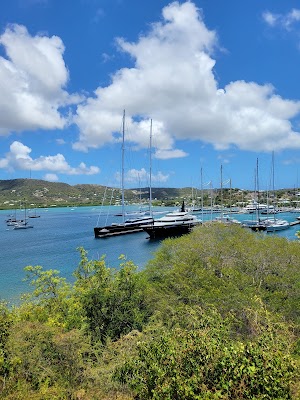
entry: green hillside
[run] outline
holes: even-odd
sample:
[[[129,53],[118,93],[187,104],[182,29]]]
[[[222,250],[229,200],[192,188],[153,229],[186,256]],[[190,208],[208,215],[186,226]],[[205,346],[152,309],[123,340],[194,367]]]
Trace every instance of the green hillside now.
[[[88,184],[78,184],[73,186],[65,183],[31,179],[15,179],[13,180],[0,180],[0,209],[12,209],[17,208],[25,203],[30,206],[41,207],[62,206],[82,206],[108,204],[121,204],[121,192],[120,188],[106,187],[102,185]],[[183,199],[188,204],[194,203],[201,206],[201,190],[189,187],[181,188],[167,188],[158,187],[152,189],[152,197],[154,205],[160,205],[171,206],[180,205]],[[253,192],[236,188],[223,188],[221,197],[220,187],[212,190],[208,189],[203,190],[203,202],[204,206],[210,206],[212,201],[214,205],[223,203],[224,206],[235,205],[240,205],[246,203],[254,197]],[[130,204],[143,202],[148,204],[149,198],[149,187],[143,188],[134,188],[125,190],[125,201]],[[291,205],[297,205],[298,199],[298,193],[293,189],[281,189],[276,192],[276,200],[278,204],[289,201]],[[267,192],[260,192],[260,202],[266,202]]]
[[[32,179],[16,179],[12,180],[0,180],[0,209],[9,209],[17,207],[25,202],[29,205],[34,205],[38,207],[63,206],[101,205],[104,199],[105,204],[113,203],[114,204],[120,204],[121,200],[121,190],[118,188],[108,188],[102,185],[88,184],[79,184],[74,186],[64,183]],[[168,205],[172,205],[182,200],[182,198],[189,198],[192,192],[191,188],[185,188],[181,189],[175,188],[152,188],[153,199]],[[128,203],[137,203],[141,200],[147,202],[149,198],[149,188],[135,188],[125,190],[125,198]]]

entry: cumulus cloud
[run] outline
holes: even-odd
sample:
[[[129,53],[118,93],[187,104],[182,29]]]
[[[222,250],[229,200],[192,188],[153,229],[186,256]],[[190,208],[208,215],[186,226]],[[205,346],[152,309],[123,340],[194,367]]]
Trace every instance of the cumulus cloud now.
[[[126,106],[126,138],[138,148],[146,147],[148,143],[150,117],[153,121],[153,136],[156,157],[164,159],[186,156],[184,151],[176,148],[176,141],[181,140],[199,140],[211,144],[217,149],[225,149],[236,147],[246,150],[262,151],[300,148],[300,133],[293,130],[292,121],[300,112],[300,102],[283,99],[270,84],[260,85],[254,82],[237,81],[220,88],[214,73],[215,62],[214,52],[218,47],[218,38],[216,32],[208,29],[203,20],[201,13],[192,2],[174,2],[165,7],[162,12],[162,21],[152,24],[150,31],[133,42],[127,42],[123,37],[117,40],[119,50],[129,55],[133,62],[133,67],[121,69],[114,74],[110,85],[106,87],[98,87],[93,96],[77,107],[77,114],[74,119],[80,130],[78,141],[74,144],[74,148],[81,150],[100,147],[120,139],[121,110]],[[277,19],[269,13],[265,18],[271,23],[275,23]],[[295,9],[290,16],[290,21],[298,19],[298,15]]]
[[[44,180],[52,182],[56,182],[60,180],[59,179],[57,175],[56,174],[48,173],[49,174],[45,174],[43,178]]]
[[[272,12],[267,11],[265,12],[264,12],[262,16],[264,21],[270,26],[275,26],[277,22],[280,17],[279,15],[271,13]]]
[[[269,11],[264,12],[262,16],[264,20],[269,26],[273,27],[277,26],[289,31],[290,30],[300,21],[300,9],[292,9],[292,10],[285,14],[276,14]]]
[[[158,149],[155,154],[155,158],[160,159],[164,159],[179,158],[186,157],[188,154],[185,152],[181,150],[163,149],[162,150]]]
[[[125,172],[124,177],[124,181],[128,183],[134,183],[137,185],[135,186],[142,185],[148,185],[150,180],[150,176],[148,172],[143,168],[139,170],[135,169],[131,169]],[[151,176],[151,180],[154,184],[154,182],[159,183],[167,182],[169,178],[169,174],[164,174],[160,171],[158,171],[158,172],[154,174],[152,172]],[[120,173],[117,173],[115,177],[116,177],[116,181],[120,181],[121,179]]]
[[[69,175],[93,175],[99,173],[100,169],[95,166],[87,167],[85,163],[80,163],[78,167],[71,167],[61,153],[53,156],[41,156],[35,159],[30,156],[32,149],[18,141],[14,141],[10,147],[10,151],[6,154],[5,158],[0,159],[0,168],[6,169],[11,171],[16,170],[46,171],[48,171],[55,173],[61,173]]]
[[[59,145],[63,145],[66,144],[65,140],[61,138],[57,138],[59,139],[56,139],[56,143]]]
[[[217,33],[206,26],[201,12],[192,1],[181,3],[176,1],[163,8],[161,21],[151,24],[149,31],[138,37],[136,41],[129,42],[124,38],[118,38],[116,42],[118,50],[131,58],[133,66],[119,69],[111,77],[111,82],[108,86],[95,88],[94,94],[83,101],[79,96],[69,94],[65,88],[70,77],[63,58],[64,48],[62,40],[56,36],[48,37],[44,34],[30,35],[24,26],[16,25],[8,26],[0,38],[6,57],[0,57],[0,81],[2,85],[0,96],[0,134],[4,135],[12,131],[22,131],[38,129],[62,129],[71,121],[78,126],[79,135],[73,146],[76,150],[87,151],[91,148],[98,148],[120,141],[122,110],[126,108],[126,140],[137,150],[147,148],[149,143],[150,119],[153,124],[153,153],[156,158],[165,159],[188,156],[176,143],[185,140],[201,141],[222,150],[234,147],[245,150],[264,151],[300,148],[300,136],[293,126],[293,122],[300,114],[300,102],[282,98],[271,84],[260,85],[254,82],[234,81],[220,88],[214,72],[216,61],[214,57],[219,46]],[[28,153],[22,159],[29,164],[51,166],[55,171],[55,163],[70,171],[96,172],[84,165],[71,169],[62,155],[43,157],[31,161]],[[286,15],[275,15],[268,11],[264,15],[265,22],[273,26],[280,24],[290,30],[300,19],[300,10],[294,9]],[[75,115],[71,118],[65,109],[72,104],[78,104]],[[0,160],[2,169],[7,164],[12,165],[8,158]]]
[[[62,108],[79,102],[80,97],[76,95],[70,95],[64,88],[69,80],[69,74],[63,58],[64,46],[61,39],[56,36],[48,37],[44,35],[31,36],[23,25],[14,24],[7,27],[0,37],[0,43],[8,57],[0,57],[0,80],[1,84],[0,101],[0,135],[6,135],[13,131],[20,131],[42,129],[62,129],[68,123],[68,117],[62,114]]]

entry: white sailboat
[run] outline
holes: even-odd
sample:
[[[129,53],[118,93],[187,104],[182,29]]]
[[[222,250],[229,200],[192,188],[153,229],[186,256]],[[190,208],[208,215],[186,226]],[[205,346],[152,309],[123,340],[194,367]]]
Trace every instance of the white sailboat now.
[[[231,216],[231,179],[229,180],[230,184],[230,215],[229,215],[226,213],[224,213],[223,200],[223,167],[221,164],[221,214],[213,219],[213,221],[228,224],[236,224],[240,225],[242,223],[241,222]]]
[[[275,217],[275,213],[273,213],[273,218],[267,218],[269,219],[265,220],[267,233],[268,232],[272,232],[284,230],[289,228],[290,224],[287,220],[281,219]],[[274,169],[275,171],[274,160],[274,151],[272,154],[272,180],[273,198],[275,201],[275,180],[274,178],[275,174]]]
[[[260,209],[259,194],[259,183],[258,162],[258,157],[256,162],[255,179],[255,186],[256,198],[253,202],[254,209],[255,215],[255,219],[247,220],[243,220],[242,222],[242,226],[245,227],[249,228],[254,231],[266,231],[266,226],[265,219],[261,219],[260,217],[261,207]]]
[[[28,221],[27,212],[26,203],[24,203],[24,220],[20,221],[15,223],[13,227],[14,230],[25,229],[33,228],[33,225],[29,224]]]
[[[122,211],[121,215],[122,217],[122,222],[104,226],[100,226],[94,227],[94,232],[95,238],[101,238],[120,235],[138,232],[143,230],[141,227],[141,225],[149,224],[153,222],[152,214],[145,216],[138,216],[135,218],[126,219],[125,203],[124,192],[125,191],[124,184],[124,163],[125,141],[125,110],[123,111],[122,128],[122,160],[121,183],[121,196]],[[151,151],[152,129],[152,121],[151,119],[150,138],[150,161],[151,159]],[[152,198],[151,189],[151,177],[150,180],[150,211],[151,209],[151,196]],[[151,161],[150,163],[150,177],[151,175]]]

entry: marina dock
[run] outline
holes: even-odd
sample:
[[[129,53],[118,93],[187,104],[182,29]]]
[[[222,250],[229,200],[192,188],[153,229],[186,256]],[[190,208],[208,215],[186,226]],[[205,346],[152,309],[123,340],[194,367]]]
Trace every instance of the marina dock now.
[[[294,226],[300,224],[300,220],[297,220],[290,222],[290,226]]]

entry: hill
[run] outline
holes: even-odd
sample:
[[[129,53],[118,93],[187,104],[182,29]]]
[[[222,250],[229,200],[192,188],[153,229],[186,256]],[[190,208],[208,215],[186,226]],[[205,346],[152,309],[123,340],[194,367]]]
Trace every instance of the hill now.
[[[25,202],[29,205],[34,205],[37,207],[62,206],[100,205],[101,205],[105,196],[105,204],[113,203],[114,204],[120,204],[121,200],[121,190],[118,188],[108,188],[102,185],[88,184],[78,184],[73,186],[65,183],[57,182],[50,182],[42,180],[30,179],[15,179],[11,180],[0,180],[0,209],[9,209],[17,207]],[[158,201],[171,202],[173,206],[175,200],[179,201],[184,197],[190,197],[191,193],[191,188],[185,188],[181,189],[175,188],[152,188],[153,199]],[[149,197],[149,188],[143,188],[139,189],[135,188],[125,190],[125,197],[127,202],[131,203],[146,202]]]
[[[0,209],[13,209],[25,204],[36,207],[65,206],[83,206],[117,204],[121,204],[121,192],[120,188],[105,187],[105,186],[93,184],[78,184],[73,186],[65,183],[31,179],[14,179],[12,180],[0,180]],[[187,205],[193,202],[200,206],[201,191],[190,187],[183,188],[152,188],[152,197],[154,205],[160,205],[171,206],[180,205],[184,198]],[[222,200],[224,205],[245,204],[251,199],[255,197],[253,192],[236,188],[223,188],[222,195],[220,189],[205,189],[203,192],[203,202],[204,206],[210,206],[212,201],[215,204],[221,204]],[[125,201],[131,204],[147,203],[149,200],[149,187],[144,188],[134,188],[125,190]],[[295,205],[299,203],[299,193],[296,193],[295,189],[283,189],[276,191],[277,203],[283,205],[287,202]],[[266,202],[268,193],[260,192],[260,202]]]

